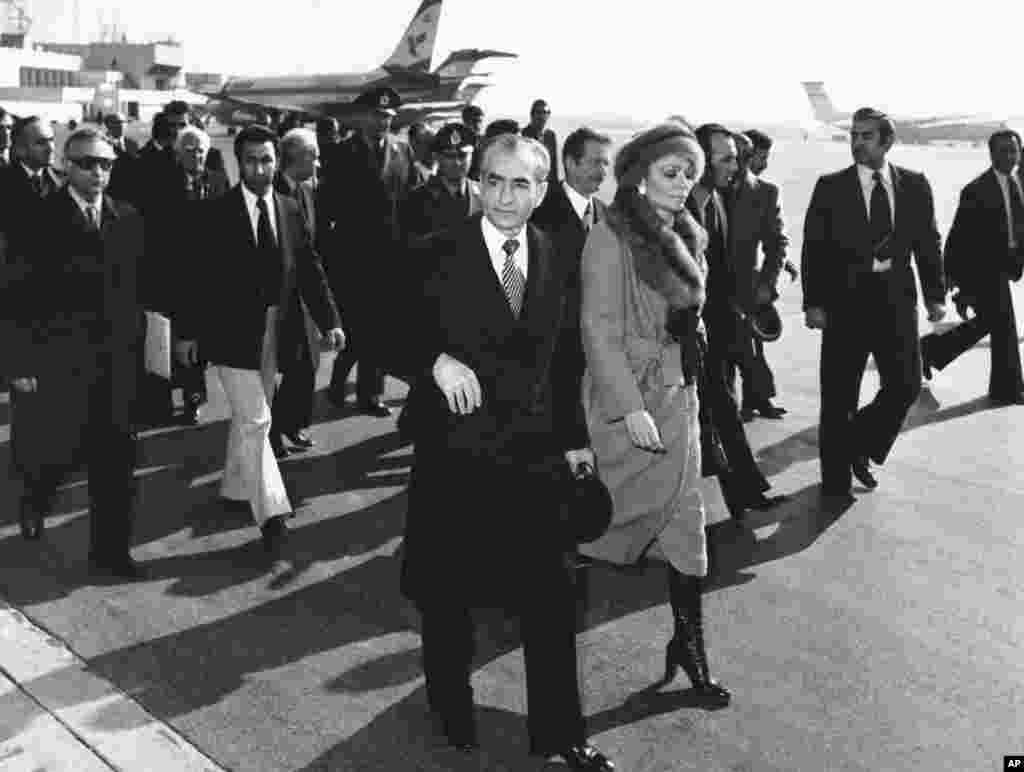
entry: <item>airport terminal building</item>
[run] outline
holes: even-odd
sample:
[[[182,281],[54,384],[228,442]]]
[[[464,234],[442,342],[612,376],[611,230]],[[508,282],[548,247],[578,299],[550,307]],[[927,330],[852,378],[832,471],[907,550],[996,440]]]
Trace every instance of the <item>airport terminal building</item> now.
[[[180,43],[169,41],[141,43],[122,42],[70,43],[29,43],[24,35],[7,35],[0,37],[0,104],[14,114],[37,114],[62,123],[72,120],[95,119],[101,114],[117,110],[134,120],[149,121],[162,105],[173,99],[181,99],[189,103],[202,104],[207,99],[188,87],[217,85],[218,75],[208,73],[186,74],[184,48]]]

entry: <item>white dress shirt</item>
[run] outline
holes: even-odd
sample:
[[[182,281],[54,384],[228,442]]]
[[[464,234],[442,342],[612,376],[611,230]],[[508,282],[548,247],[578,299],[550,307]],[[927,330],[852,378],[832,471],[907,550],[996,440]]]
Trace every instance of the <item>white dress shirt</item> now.
[[[512,238],[518,241],[519,245],[513,256],[513,261],[519,268],[525,280],[528,274],[528,248],[525,224],[515,236],[507,236],[498,230],[485,216],[481,218],[483,235],[493,268],[501,285],[504,266],[507,257],[503,248],[504,243]]]
[[[1019,176],[1015,171],[1008,175],[996,170],[993,166],[993,170],[995,174],[1001,190],[1003,198],[1008,229],[1008,235],[1009,247],[1012,249],[1016,247],[1014,227],[1015,223],[1013,221],[1009,186],[1011,179],[1017,188],[1019,195],[1021,192],[1021,186]],[[1024,201],[1024,195],[1021,200]]]
[[[867,213],[870,221],[871,196],[875,185],[873,178],[875,170],[865,165],[857,164],[857,170]],[[882,183],[889,202],[892,225],[895,229],[896,216],[894,191],[890,165],[886,163],[879,169],[882,179]]]
[[[258,229],[259,211],[257,207],[259,198],[242,183],[241,186],[243,196],[250,220],[254,237],[254,241],[258,243]],[[261,198],[266,201],[269,221],[271,230],[274,235],[276,241],[279,243],[275,208],[273,198],[273,189],[271,186],[268,190]]]
[[[82,212],[87,222],[89,218],[87,211],[87,207],[94,207],[96,215],[96,227],[102,227],[102,204],[103,198],[101,194],[94,203],[88,203],[71,185],[67,185],[67,189],[72,199],[78,206]]]
[[[594,211],[591,197],[584,196],[574,189],[567,181],[563,181],[562,185],[573,208],[582,223],[583,221],[587,207],[591,206],[591,221],[594,222]]]

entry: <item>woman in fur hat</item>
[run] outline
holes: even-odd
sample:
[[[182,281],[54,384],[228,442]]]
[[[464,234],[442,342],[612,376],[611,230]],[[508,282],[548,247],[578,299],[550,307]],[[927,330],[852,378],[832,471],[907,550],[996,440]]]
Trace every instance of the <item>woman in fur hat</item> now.
[[[631,564],[648,555],[667,562],[669,598],[674,618],[674,633],[666,649],[666,684],[682,666],[701,698],[717,705],[728,703],[731,694],[711,679],[703,642],[701,580],[707,573],[705,514],[700,489],[700,439],[697,377],[699,372],[698,323],[704,292],[706,233],[684,209],[688,194],[703,172],[705,158],[691,130],[679,122],[667,122],[638,135],[620,149],[614,165],[619,188],[606,218],[591,229],[582,258],[582,334],[587,364],[584,396],[592,441],[602,477],[612,493],[616,511],[610,529],[598,540],[579,547],[584,555],[618,564]]]

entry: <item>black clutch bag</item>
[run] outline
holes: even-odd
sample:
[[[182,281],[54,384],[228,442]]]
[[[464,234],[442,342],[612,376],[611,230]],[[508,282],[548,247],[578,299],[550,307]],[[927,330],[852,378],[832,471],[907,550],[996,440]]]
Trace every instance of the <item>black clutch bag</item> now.
[[[566,467],[565,477],[561,485],[560,518],[564,535],[569,544],[579,544],[594,541],[604,534],[611,524],[613,513],[613,502],[610,492],[591,465],[583,463],[575,475]]]

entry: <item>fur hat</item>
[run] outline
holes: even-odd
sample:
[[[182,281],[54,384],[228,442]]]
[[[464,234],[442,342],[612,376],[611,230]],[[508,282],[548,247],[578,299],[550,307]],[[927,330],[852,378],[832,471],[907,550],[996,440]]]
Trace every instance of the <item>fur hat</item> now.
[[[689,142],[697,141],[694,133],[681,123],[673,122],[665,122],[636,135],[619,150],[615,160],[614,171],[618,185],[625,187],[636,187],[645,176],[651,164],[656,160],[672,153],[681,153],[693,151]]]

